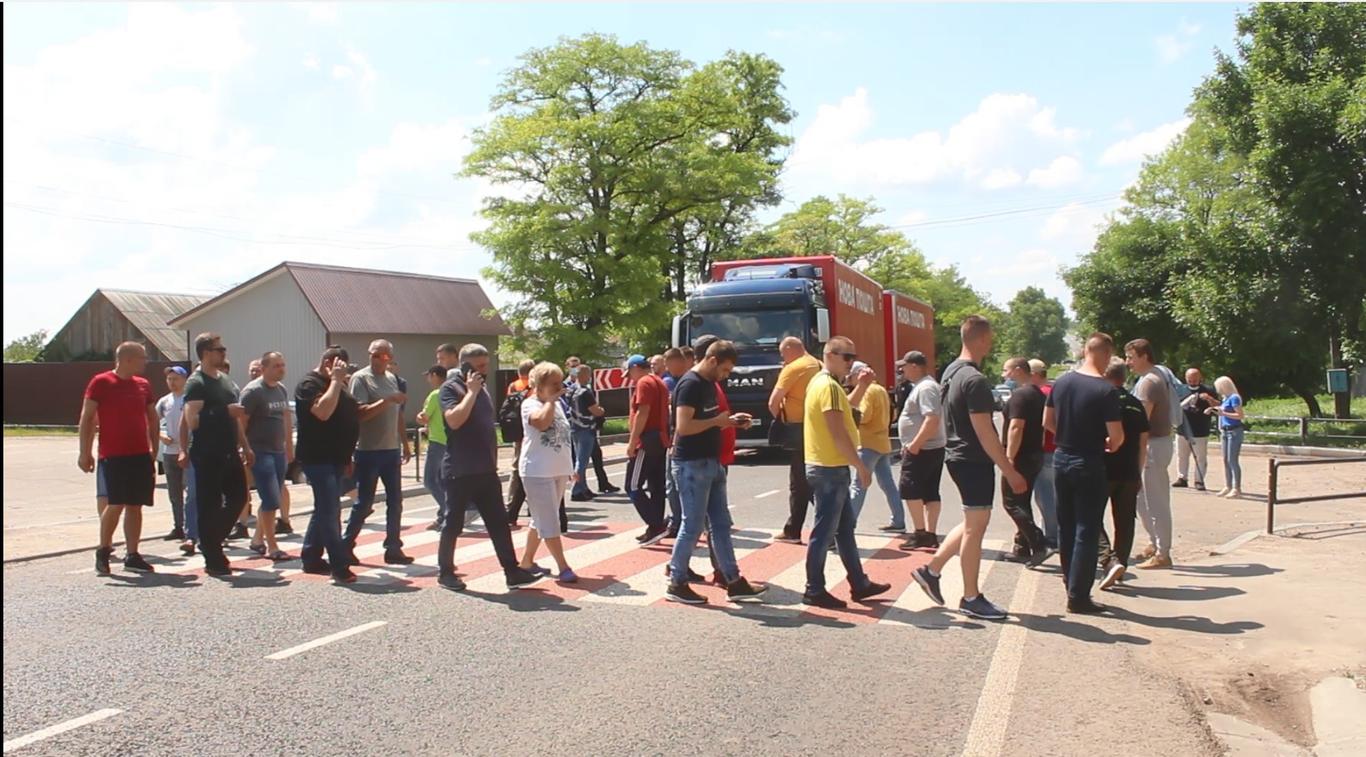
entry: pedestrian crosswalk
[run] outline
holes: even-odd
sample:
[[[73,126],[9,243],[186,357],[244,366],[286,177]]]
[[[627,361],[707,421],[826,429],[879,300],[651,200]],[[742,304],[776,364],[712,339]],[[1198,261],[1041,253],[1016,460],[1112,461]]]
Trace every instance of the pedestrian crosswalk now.
[[[890,592],[839,611],[807,607],[800,600],[806,584],[807,546],[774,541],[777,530],[741,528],[731,533],[740,572],[749,580],[770,586],[761,603],[729,605],[723,587],[694,585],[696,590],[708,598],[711,605],[759,616],[804,616],[846,623],[941,627],[952,625],[945,609],[935,606],[911,580],[911,571],[930,560],[930,550],[907,552],[898,548],[903,537],[861,532],[856,536],[861,564],[871,580],[891,584]],[[638,607],[681,607],[664,599],[668,581],[665,572],[673,548],[671,539],[643,549],[635,540],[643,528],[636,522],[574,522],[564,539],[567,561],[579,576],[577,583],[563,584],[549,578],[527,590],[571,602]],[[361,564],[354,568],[361,585],[436,588],[439,533],[425,529],[426,521],[406,520],[402,532],[405,552],[416,560],[410,565],[384,565],[385,535],[381,524],[373,524],[358,538],[355,553]],[[508,591],[491,541],[476,523],[457,543],[455,563],[471,594],[496,594]],[[297,557],[302,536],[297,535],[281,539],[281,548],[295,556],[291,561],[273,562],[244,550],[242,542],[231,543],[230,556],[237,577],[292,582],[327,582],[329,577],[303,573]],[[156,560],[158,573],[193,576],[204,574],[203,557],[175,555]],[[830,552],[825,563],[826,588],[837,597],[849,600],[850,588],[840,556]],[[945,568],[942,582],[951,605],[955,605],[962,586],[960,561],[954,559]],[[705,541],[695,551],[691,568],[705,576],[711,576]],[[983,586],[997,562],[989,556],[1002,542],[984,544],[988,557],[982,561],[979,583]],[[513,532],[513,543],[520,557],[529,531],[524,525]],[[537,563],[553,569],[554,562],[543,546]]]

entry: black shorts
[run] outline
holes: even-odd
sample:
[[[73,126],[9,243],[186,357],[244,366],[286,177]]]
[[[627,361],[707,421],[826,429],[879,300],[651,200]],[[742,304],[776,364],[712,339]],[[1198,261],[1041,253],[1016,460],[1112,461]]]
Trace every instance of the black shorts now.
[[[138,455],[112,457],[103,459],[104,473],[109,505],[151,507],[153,503],[153,495],[155,487],[155,471],[153,459],[150,452]]]
[[[994,503],[996,488],[996,477],[994,464],[990,462],[982,463],[977,462],[949,461],[946,466],[960,493],[963,509],[991,509]]]
[[[898,488],[901,498],[905,500],[919,500],[925,502],[941,502],[940,488],[945,452],[943,447],[936,449],[922,449],[918,455],[903,454]]]

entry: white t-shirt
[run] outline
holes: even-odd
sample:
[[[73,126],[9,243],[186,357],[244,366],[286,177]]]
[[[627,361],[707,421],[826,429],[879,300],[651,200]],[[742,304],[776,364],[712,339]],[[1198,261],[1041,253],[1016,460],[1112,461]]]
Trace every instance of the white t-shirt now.
[[[543,408],[543,403],[534,395],[523,400],[521,408],[524,435],[521,458],[519,462],[519,473],[524,478],[571,476],[574,471],[570,442],[570,423],[559,402],[555,403],[556,407],[553,424],[543,432],[533,428],[530,422],[531,415]]]
[[[924,442],[923,449],[931,450],[946,447],[946,434],[943,422],[943,412],[940,386],[932,376],[926,375],[916,383],[906,401],[898,423],[899,437],[902,446],[909,445],[924,423],[927,416],[937,416],[940,421],[937,430]]]
[[[171,437],[173,441],[169,444],[161,442],[159,454],[162,456],[179,454],[180,450],[178,442],[180,423],[184,405],[184,395],[168,394],[160,398],[155,406],[158,415],[161,419],[161,431]]]

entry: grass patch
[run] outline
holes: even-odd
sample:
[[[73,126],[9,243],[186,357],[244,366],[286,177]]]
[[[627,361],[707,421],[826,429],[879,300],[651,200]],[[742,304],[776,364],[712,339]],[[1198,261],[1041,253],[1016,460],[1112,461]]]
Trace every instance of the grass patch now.
[[[1366,449],[1366,422],[1319,423],[1315,422],[1309,424],[1306,444],[1312,446]],[[1297,397],[1276,397],[1272,398],[1255,398],[1247,402],[1245,410],[1249,416],[1263,416],[1287,418],[1297,418],[1308,417],[1308,409],[1303,400]],[[1251,431],[1247,435],[1247,441],[1261,443],[1300,444],[1299,434],[1300,427],[1297,421],[1272,421],[1251,419]],[[1353,398],[1350,406],[1352,418],[1366,419],[1366,398]],[[1329,395],[1319,395],[1318,400],[1325,413],[1332,413],[1333,397]],[[1290,434],[1295,436],[1270,436],[1269,433]],[[1344,436],[1352,438],[1326,438],[1330,436]]]
[[[60,426],[4,426],[4,437],[75,437],[79,435],[78,427]]]

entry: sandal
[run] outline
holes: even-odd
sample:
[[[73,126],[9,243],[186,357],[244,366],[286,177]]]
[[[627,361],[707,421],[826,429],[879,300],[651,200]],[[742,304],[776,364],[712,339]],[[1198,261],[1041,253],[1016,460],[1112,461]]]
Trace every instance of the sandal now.
[[[268,559],[274,562],[281,562],[293,559],[289,554],[281,550],[276,550],[268,556]]]
[[[264,543],[259,544],[249,544],[249,549],[259,555],[264,556],[266,555],[266,547]]]

